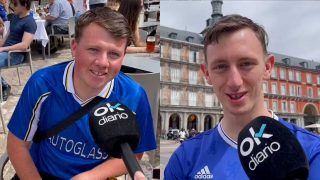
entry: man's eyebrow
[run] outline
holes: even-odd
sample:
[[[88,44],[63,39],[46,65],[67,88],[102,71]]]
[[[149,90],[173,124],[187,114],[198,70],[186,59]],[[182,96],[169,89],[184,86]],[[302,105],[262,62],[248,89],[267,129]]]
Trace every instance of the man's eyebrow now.
[[[227,61],[224,59],[212,59],[210,65],[218,64],[220,63],[224,63]]]
[[[257,61],[257,59],[253,57],[243,57],[238,60],[240,61],[244,61],[248,60],[253,61]]]

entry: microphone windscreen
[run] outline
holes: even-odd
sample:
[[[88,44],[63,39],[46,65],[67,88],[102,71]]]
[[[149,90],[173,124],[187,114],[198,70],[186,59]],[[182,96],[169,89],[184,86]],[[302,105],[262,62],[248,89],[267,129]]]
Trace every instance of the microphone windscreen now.
[[[307,158],[302,147],[294,135],[286,127],[276,120],[272,118],[264,116],[260,116],[252,121],[244,128],[240,131],[238,138],[238,153],[243,168],[250,179],[264,180],[269,179],[275,180],[282,179],[288,180],[299,179],[297,180],[307,179],[309,172],[309,167]]]
[[[117,102],[110,102],[101,104],[94,107],[90,114],[90,121],[89,121],[91,133],[97,145],[111,156],[113,157],[120,158],[121,156],[121,150],[120,143],[128,143],[130,147],[134,150],[138,146],[140,139],[140,135],[139,126],[136,120],[136,115],[126,106]]]

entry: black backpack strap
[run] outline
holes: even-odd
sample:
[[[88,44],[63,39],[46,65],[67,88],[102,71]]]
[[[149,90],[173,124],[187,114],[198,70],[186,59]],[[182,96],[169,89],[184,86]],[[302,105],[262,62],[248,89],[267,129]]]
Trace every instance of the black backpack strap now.
[[[98,96],[96,97],[88,103],[79,109],[79,110],[72,114],[67,118],[63,121],[53,127],[49,129],[44,132],[40,132],[38,128],[33,138],[33,142],[38,143],[42,141],[43,140],[58,134],[60,132],[68,127],[78,120],[86,114],[96,105],[104,99],[104,98]]]

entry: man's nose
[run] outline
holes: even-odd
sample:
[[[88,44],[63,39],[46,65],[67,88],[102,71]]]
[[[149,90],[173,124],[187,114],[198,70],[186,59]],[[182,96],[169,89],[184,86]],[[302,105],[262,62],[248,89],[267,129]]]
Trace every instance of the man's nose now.
[[[108,53],[101,53],[99,57],[97,58],[95,62],[97,65],[105,67],[109,67],[110,63],[108,57]]]
[[[239,90],[243,83],[243,80],[241,74],[238,69],[237,67],[231,67],[227,78],[227,86],[231,89],[229,90],[235,91]]]

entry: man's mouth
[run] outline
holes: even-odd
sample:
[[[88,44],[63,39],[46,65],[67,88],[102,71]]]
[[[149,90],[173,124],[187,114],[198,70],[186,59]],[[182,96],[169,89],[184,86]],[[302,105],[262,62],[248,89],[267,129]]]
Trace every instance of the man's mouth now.
[[[227,94],[230,98],[230,99],[234,100],[238,100],[242,98],[247,92],[244,92],[240,93],[234,93],[230,94],[226,93],[226,96]]]
[[[90,70],[90,72],[96,76],[103,76],[107,75],[107,73],[99,71]]]

